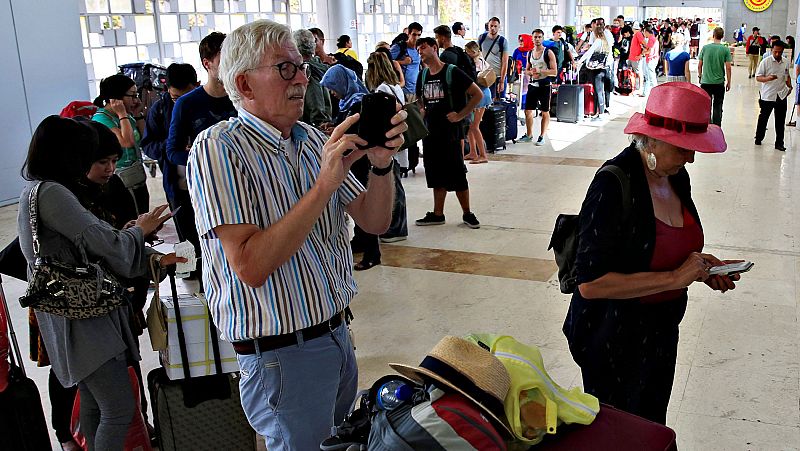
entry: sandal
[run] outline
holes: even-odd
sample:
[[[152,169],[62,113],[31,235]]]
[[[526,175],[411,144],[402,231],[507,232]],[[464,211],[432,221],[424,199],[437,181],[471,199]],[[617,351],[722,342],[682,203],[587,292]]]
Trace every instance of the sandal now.
[[[363,260],[355,264],[354,266],[354,270],[357,271],[362,271],[370,269],[375,266],[380,265],[380,261],[379,259],[377,260],[369,260],[371,261]]]

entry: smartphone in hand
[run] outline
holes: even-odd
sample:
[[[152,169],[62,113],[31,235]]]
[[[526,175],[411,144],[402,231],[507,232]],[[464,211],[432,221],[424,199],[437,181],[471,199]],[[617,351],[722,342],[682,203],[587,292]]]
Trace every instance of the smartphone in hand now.
[[[386,138],[386,133],[392,128],[391,119],[396,113],[396,105],[397,99],[392,95],[382,92],[376,92],[363,96],[362,101],[360,118],[358,124],[358,136],[367,141],[367,145],[362,148],[381,147],[385,147],[386,143],[390,138]]]
[[[728,264],[724,265],[716,266],[709,269],[709,275],[722,275],[729,276],[746,272],[750,270],[755,264],[751,262],[746,261],[742,262]]]

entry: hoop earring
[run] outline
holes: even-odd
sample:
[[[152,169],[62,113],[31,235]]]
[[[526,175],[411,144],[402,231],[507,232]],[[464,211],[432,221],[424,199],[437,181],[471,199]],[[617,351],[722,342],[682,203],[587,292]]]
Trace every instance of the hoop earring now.
[[[652,171],[656,169],[657,164],[657,160],[655,154],[651,152],[649,152],[646,157],[646,161],[648,169]]]

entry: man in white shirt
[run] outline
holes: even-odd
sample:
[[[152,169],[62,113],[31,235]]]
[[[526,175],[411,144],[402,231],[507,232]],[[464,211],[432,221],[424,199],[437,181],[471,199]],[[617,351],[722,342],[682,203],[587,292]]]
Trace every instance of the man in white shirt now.
[[[758,120],[755,139],[755,144],[760,146],[765,136],[768,119],[774,109],[775,115],[775,132],[776,136],[775,149],[785,152],[784,139],[784,129],[787,107],[787,98],[793,89],[792,82],[789,72],[789,66],[790,62],[782,57],[783,51],[788,45],[780,40],[773,44],[770,55],[763,58],[756,71],[756,80],[761,83],[759,104],[760,108],[760,114]]]
[[[452,44],[463,49],[464,49],[467,43],[465,38],[466,28],[462,22],[454,22],[452,29]]]

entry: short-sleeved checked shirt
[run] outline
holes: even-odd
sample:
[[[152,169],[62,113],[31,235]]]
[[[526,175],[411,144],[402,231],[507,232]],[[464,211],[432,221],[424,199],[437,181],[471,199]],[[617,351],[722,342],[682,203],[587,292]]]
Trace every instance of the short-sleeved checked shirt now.
[[[227,260],[222,245],[212,229],[223,224],[253,224],[264,230],[276,223],[311,189],[319,175],[322,151],[326,136],[304,123],[295,124],[291,134],[292,144],[297,153],[297,159],[290,158],[282,148],[280,131],[241,108],[238,117],[221,122],[198,135],[192,148],[187,167],[188,182],[202,248],[206,294],[215,323],[226,338],[233,341],[289,333],[321,323],[346,307],[357,292],[357,287],[352,275],[353,260],[345,220],[345,206],[365,190],[351,173],[335,193],[298,252],[268,277],[266,283],[258,288],[249,287],[240,280]]]

